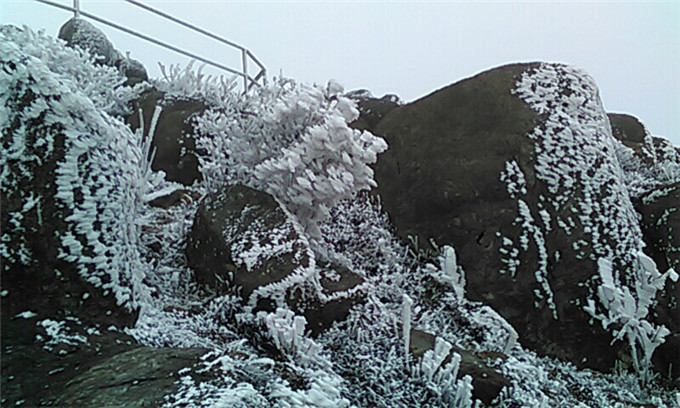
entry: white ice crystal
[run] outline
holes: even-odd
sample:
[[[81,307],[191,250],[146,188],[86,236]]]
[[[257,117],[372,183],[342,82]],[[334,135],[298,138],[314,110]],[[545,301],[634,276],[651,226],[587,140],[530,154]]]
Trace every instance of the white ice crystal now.
[[[438,282],[450,285],[454,292],[460,299],[464,299],[466,281],[463,270],[458,265],[455,250],[451,247],[447,245],[442,248],[442,255],[439,257],[440,267],[438,268],[430,264],[425,265],[428,271]]]
[[[525,176],[518,164],[515,160],[506,162],[505,170],[500,175],[501,181],[505,182],[507,186],[507,190],[510,196],[514,198],[520,195],[524,195],[527,193]]]
[[[536,161],[536,177],[545,182],[553,198],[550,203],[549,211],[556,212],[566,208],[574,212],[584,229],[591,232],[593,251],[598,255],[604,257],[635,252],[639,249],[640,228],[636,218],[615,152],[616,143],[611,135],[610,123],[601,103],[595,82],[588,74],[579,69],[564,65],[544,63],[522,75],[513,92],[528,104],[536,113],[547,115],[544,126],[537,127],[527,136],[535,141]],[[575,193],[580,197],[575,207],[568,203]],[[556,219],[558,226],[565,225],[566,220]],[[615,246],[611,248],[607,242],[612,242]]]
[[[44,342],[43,348],[48,351],[52,351],[56,347],[61,344],[71,346],[75,346],[88,342],[87,338],[81,334],[71,334],[66,321],[57,321],[48,319],[37,322],[37,326],[41,327],[45,330],[47,337],[46,339],[39,335],[36,336],[36,340],[40,342]]]
[[[408,295],[404,294],[402,297],[402,331],[403,343],[404,355],[407,357],[406,360],[408,363],[408,357],[410,354],[410,340],[412,311],[413,301]]]

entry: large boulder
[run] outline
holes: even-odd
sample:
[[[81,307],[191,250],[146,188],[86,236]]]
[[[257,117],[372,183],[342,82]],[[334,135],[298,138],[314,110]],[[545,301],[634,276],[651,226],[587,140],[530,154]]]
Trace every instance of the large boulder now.
[[[152,170],[165,172],[167,180],[178,182],[185,185],[191,185],[202,178],[199,168],[199,162],[198,157],[200,153],[196,146],[194,128],[192,119],[206,110],[206,105],[198,101],[192,100],[182,100],[168,97],[163,93],[153,88],[146,92],[138,99],[132,101],[133,113],[127,117],[126,121],[134,131],[141,127],[139,111],[141,111],[144,125],[143,134],[148,137],[154,113],[158,106],[163,108],[157,120],[152,142],[152,149],[153,155]]]
[[[246,304],[254,306],[256,310],[273,311],[280,307],[289,308],[307,319],[308,329],[315,335],[347,316],[351,307],[361,299],[361,293],[355,289],[364,281],[361,277],[346,269],[331,265],[325,268],[317,267],[313,253],[299,226],[279,205],[272,196],[242,185],[234,185],[207,196],[201,201],[187,241],[186,258],[190,267],[194,270],[196,281],[207,286],[219,294],[238,294]]]
[[[118,120],[105,113],[97,101],[76,89],[76,85],[51,64],[69,63],[69,58],[78,59],[70,50],[55,49],[59,61],[27,58],[19,38],[7,34],[3,39],[1,87],[4,114],[2,124],[2,183],[0,187],[2,238],[3,312],[12,315],[29,310],[44,313],[46,317],[62,319],[73,314],[83,321],[102,321],[101,313],[106,312],[106,321],[123,327],[134,322],[136,308],[132,293],[136,290],[136,277],[127,272],[129,267],[143,269],[135,236],[129,224],[135,216],[135,181],[142,169],[136,169],[139,150],[131,131]]]
[[[90,53],[93,57],[96,63],[106,65],[117,68],[127,78],[126,85],[133,85],[148,80],[148,75],[143,65],[138,61],[130,58],[129,55],[122,55],[114,46],[104,33],[87,21],[81,18],[72,18],[62,25],[57,36],[63,40],[71,47],[78,47]]]
[[[616,284],[634,286],[634,277],[648,272],[636,270],[642,247],[642,234],[621,173],[609,124],[593,80],[584,72],[559,64],[515,64],[488,71],[445,88],[415,102],[392,110],[374,130],[388,141],[389,150],[380,157],[375,168],[379,194],[399,236],[414,242],[423,252],[445,244],[454,246],[466,275],[469,298],[489,304],[518,330],[522,343],[544,354],[603,370],[610,369],[627,347],[622,341],[611,346],[612,336],[592,318],[603,315],[586,305],[599,304],[596,295],[604,269],[597,262],[613,262]]]
[[[680,183],[676,183],[663,189],[655,190],[635,201],[636,207],[641,216],[641,224],[645,242],[647,246],[646,250],[655,261],[661,271],[665,271],[671,268],[680,273]],[[655,355],[655,364],[663,374],[670,373],[677,386],[680,386],[680,320],[680,282],[675,282],[669,279],[666,283],[651,314],[655,321],[667,327],[671,333]]]
[[[188,238],[186,254],[188,264],[194,269],[197,282],[208,285],[222,293],[226,293],[229,288],[236,288],[244,300],[249,300],[254,291],[261,287],[280,282],[297,271],[302,272],[312,266],[313,256],[309,250],[304,239],[299,233],[287,215],[270,195],[241,185],[231,186],[216,194],[208,196],[201,202]]]

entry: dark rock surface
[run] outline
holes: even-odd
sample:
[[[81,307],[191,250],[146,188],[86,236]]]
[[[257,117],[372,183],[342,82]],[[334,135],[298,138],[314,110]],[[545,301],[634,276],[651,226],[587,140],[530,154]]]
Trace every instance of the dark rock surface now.
[[[193,117],[200,114],[206,109],[205,105],[197,101],[168,99],[164,94],[155,89],[151,89],[143,94],[140,99],[133,101],[133,113],[125,119],[134,131],[139,128],[140,124],[138,110],[142,110],[144,121],[144,136],[148,135],[149,130],[154,112],[158,105],[162,106],[162,111],[158,119],[153,137],[152,148],[156,152],[151,166],[154,171],[165,171],[167,180],[189,185],[202,178],[198,168],[198,151],[195,144],[193,125],[191,121]]]
[[[644,126],[639,119],[631,115],[614,113],[609,113],[608,115],[610,122],[613,136],[624,143],[627,147],[634,147],[644,142],[647,132]]]
[[[642,229],[645,242],[647,244],[646,251],[655,261],[660,271],[664,272],[670,268],[678,271],[680,267],[680,181],[663,189],[649,193],[635,202],[636,208],[642,217]],[[680,319],[680,313],[677,318]]]
[[[359,90],[347,93],[347,96],[356,101],[360,115],[350,126],[358,130],[369,130],[371,133],[385,116],[394,109],[400,106],[399,99],[394,95],[386,95],[380,98],[373,97],[368,91]]]
[[[680,182],[660,191],[656,190],[644,196],[635,202],[636,207],[642,218],[641,222],[644,239],[647,246],[645,250],[655,261],[660,271],[664,272],[672,267],[676,272],[680,271]],[[653,308],[652,316],[655,322],[665,325],[671,332],[665,343],[660,346],[654,356],[654,361],[660,372],[665,374],[670,372],[677,385],[680,386],[680,334],[680,282],[674,282],[669,279],[666,284],[658,299],[658,304]]]
[[[57,400],[56,404],[67,407],[156,407],[161,406],[166,396],[172,394],[179,386],[177,382],[179,376],[177,372],[184,368],[197,364],[200,357],[206,353],[206,349],[157,349],[146,347],[138,347],[115,355],[90,368],[71,380],[64,392]]]
[[[198,283],[206,284],[223,293],[236,287],[244,301],[248,299],[255,289],[272,283],[279,282],[293,274],[296,269],[309,267],[310,263],[307,248],[298,233],[288,221],[288,217],[271,196],[241,185],[227,187],[218,194],[208,196],[201,202],[188,239],[186,254],[189,266],[193,268]],[[262,259],[250,257],[248,251],[254,246],[270,248],[269,257]]]
[[[379,158],[376,168],[377,192],[400,237],[416,237],[420,249],[428,249],[430,238],[440,245],[448,244],[456,248],[460,264],[466,272],[468,296],[491,306],[518,329],[521,343],[542,353],[603,370],[609,369],[616,359],[620,343],[610,347],[610,335],[599,327],[589,324],[590,317],[582,307],[589,295],[588,283],[597,275],[596,259],[611,249],[611,241],[594,242],[592,229],[603,231],[610,229],[596,220],[587,220],[593,225],[586,227],[583,223],[585,208],[579,201],[585,199],[581,186],[590,182],[591,172],[580,174],[577,167],[573,167],[573,176],[582,179],[580,186],[561,186],[556,190],[538,177],[537,142],[528,135],[538,126],[545,126],[546,116],[535,112],[513,92],[522,75],[537,68],[537,64],[517,64],[494,69],[440,90],[420,100],[393,110],[375,127],[375,133],[387,140],[390,149]],[[613,161],[605,134],[598,134],[593,140],[583,140],[588,150],[604,152],[601,158],[593,159],[593,167]],[[525,187],[514,196],[500,177],[511,163],[523,180],[508,177]],[[631,202],[611,206],[607,211],[628,211]],[[563,81],[563,95],[572,93],[570,81]],[[615,174],[606,173],[615,185],[622,184]],[[562,202],[553,201],[556,191],[560,192]],[[566,147],[567,154],[578,154]],[[578,242],[593,243],[579,246]]]

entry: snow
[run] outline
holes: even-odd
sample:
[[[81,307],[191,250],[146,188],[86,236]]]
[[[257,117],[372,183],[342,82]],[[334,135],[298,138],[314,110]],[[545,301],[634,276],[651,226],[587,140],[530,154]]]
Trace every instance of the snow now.
[[[29,311],[26,311],[19,313],[14,316],[16,318],[30,319],[38,316],[35,312]]]

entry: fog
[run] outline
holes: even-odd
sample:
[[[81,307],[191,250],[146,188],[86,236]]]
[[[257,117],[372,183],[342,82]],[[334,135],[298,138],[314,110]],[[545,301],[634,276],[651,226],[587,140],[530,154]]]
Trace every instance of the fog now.
[[[605,108],[610,112],[624,112],[638,116],[652,134],[667,137],[680,146],[680,4],[676,2],[615,3],[570,2],[300,2],[150,1],[146,3],[246,47],[265,64],[270,76],[284,75],[300,81],[322,83],[333,78],[349,89],[366,88],[376,95],[395,94],[405,101],[411,101],[457,81],[493,67],[519,61],[560,61],[583,68],[596,79]],[[240,69],[240,52],[200,36],[122,1],[81,1],[82,9],[180,47]],[[0,4],[0,22],[40,28],[53,35],[72,14],[31,0],[3,0]],[[95,22],[104,31],[119,49],[142,61],[153,76],[160,75],[157,62],[187,64],[187,59]],[[67,6],[72,1],[60,1]]]

